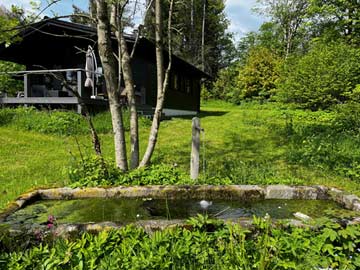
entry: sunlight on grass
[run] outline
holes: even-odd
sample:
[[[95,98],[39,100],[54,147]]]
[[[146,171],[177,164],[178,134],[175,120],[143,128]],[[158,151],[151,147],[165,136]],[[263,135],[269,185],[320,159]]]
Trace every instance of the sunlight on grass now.
[[[281,135],[286,127],[287,114],[295,112],[273,104],[261,105],[247,104],[236,106],[217,101],[203,104],[201,115],[201,124],[205,131],[206,173],[208,177],[229,178],[235,183],[241,184],[250,183],[271,184],[275,183],[304,184],[313,185],[318,184],[342,188],[360,195],[360,183],[341,176],[336,172],[326,169],[317,168],[298,163],[289,163],[287,157],[288,151],[289,137]],[[92,154],[90,138],[86,135],[68,136],[46,135],[34,132],[19,131],[11,127],[0,127],[0,138],[1,142],[0,155],[0,209],[8,203],[27,190],[43,186],[62,186],[68,184],[68,178],[67,169],[75,157],[79,156],[79,147],[84,155]],[[161,123],[159,139],[153,159],[153,163],[175,164],[184,171],[189,171],[191,135],[191,118],[175,118]],[[113,137],[110,133],[100,135],[104,156],[108,159],[113,159],[114,154],[113,145]],[[143,126],[140,131],[141,145],[141,153],[145,150],[148,137],[149,126]],[[300,116],[293,121],[309,121],[301,118],[309,113],[299,111]],[[345,152],[352,148],[351,141],[344,141]]]

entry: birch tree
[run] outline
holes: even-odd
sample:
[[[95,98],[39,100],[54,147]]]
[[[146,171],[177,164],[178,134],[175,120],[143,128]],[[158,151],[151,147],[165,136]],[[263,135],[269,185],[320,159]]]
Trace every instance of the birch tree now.
[[[114,55],[111,40],[111,27],[109,17],[109,7],[106,0],[96,0],[96,13],[97,25],[98,47],[104,73],[104,77],[106,82],[110,110],[114,135],[115,154],[116,164],[121,170],[126,171],[128,170],[125,135],[122,110],[120,102],[120,93],[117,80],[118,80],[118,75],[116,71],[116,59]]]
[[[96,0],[96,2],[90,2],[90,10],[96,9],[99,54],[102,62],[109,100],[110,112],[111,112],[114,136],[116,164],[121,170],[125,171],[129,168],[127,160],[125,135],[122,110],[119,100],[121,89],[121,84],[120,80],[124,78],[125,91],[128,98],[130,111],[130,139],[131,149],[130,168],[133,169],[139,165],[139,149],[138,120],[135,96],[133,76],[131,66],[131,62],[136,46],[136,41],[132,52],[130,53],[124,34],[125,23],[124,12],[129,1],[115,1],[109,2],[105,0]],[[169,16],[168,20],[168,65],[165,73],[164,68],[164,54],[162,30],[161,1],[155,0],[155,7],[156,57],[157,79],[157,101],[148,143],[144,156],[140,164],[141,167],[149,164],[156,145],[164,103],[166,91],[168,87],[172,63],[171,28],[171,19],[173,11],[174,0],[170,0]],[[118,44],[118,51],[117,56],[114,54],[111,42],[112,29],[114,31]]]
[[[117,40],[118,46],[118,67],[119,71],[118,76],[119,83],[118,84],[121,89],[121,79],[123,75],[124,80],[126,93],[128,100],[130,112],[130,156],[130,168],[135,169],[139,164],[139,145],[138,124],[137,107],[136,109],[135,93],[133,75],[131,67],[131,58],[128,48],[127,43],[124,36],[124,29],[125,27],[123,18],[124,10],[128,2],[127,0],[123,3],[117,2],[112,5],[112,21],[112,25],[114,29]]]
[[[308,9],[310,5],[310,0],[257,0],[262,5],[255,10],[259,13],[270,17],[273,22],[277,24],[280,28],[282,32],[283,49],[285,58],[292,52],[293,52],[295,40],[298,35],[300,29],[306,21],[308,14]]]
[[[148,142],[147,148],[139,167],[143,167],[148,165],[150,161],[156,145],[160,126],[160,122],[164,105],[165,95],[168,88],[171,68],[172,66],[172,19],[174,0],[170,0],[170,3],[168,19],[167,39],[168,47],[168,65],[165,73],[164,70],[164,64],[163,31],[163,25],[161,0],[155,0],[155,31],[156,53],[157,84],[157,101],[153,119],[149,137]]]

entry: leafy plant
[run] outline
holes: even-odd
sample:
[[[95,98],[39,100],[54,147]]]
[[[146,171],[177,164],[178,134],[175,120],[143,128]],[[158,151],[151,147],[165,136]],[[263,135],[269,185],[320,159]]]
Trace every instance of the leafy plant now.
[[[121,171],[114,166],[109,163],[105,161],[101,157],[97,156],[92,156],[88,157],[82,157],[80,161],[75,160],[73,164],[69,167],[69,178],[72,183],[71,187],[84,187],[105,186],[109,185],[114,184],[121,175]]]
[[[264,100],[269,98],[274,95],[276,87],[276,83],[279,78],[279,71],[282,61],[280,57],[270,51],[269,49],[261,47],[256,47],[251,50],[245,64],[239,71],[238,82],[238,86],[240,90],[240,99],[257,99]]]
[[[49,111],[40,111],[32,107],[19,107],[15,109],[5,108],[0,109],[0,126],[10,126],[19,130],[32,131],[48,134],[62,135],[67,136],[83,134],[88,134],[89,130],[88,125],[82,116],[72,111],[59,111],[55,110]],[[98,133],[107,133],[112,132],[111,116],[109,112],[102,112],[94,115],[93,120],[94,126]],[[129,130],[129,112],[124,109],[124,125],[126,130]],[[141,126],[148,127],[151,123],[149,119],[143,117],[139,117],[139,122]]]
[[[355,270],[360,267],[360,225],[351,225],[343,227],[327,220],[319,221],[311,227],[274,226],[269,218],[264,219],[260,218],[254,219],[253,226],[247,229],[235,224],[225,223],[210,219],[205,216],[199,216],[189,220],[184,226],[169,228],[162,231],[147,233],[141,228],[130,225],[118,230],[104,231],[97,234],[86,233],[71,239],[59,239],[53,242],[37,244],[26,249],[4,250],[0,251],[0,266],[4,269],[247,269],[277,269],[281,270],[290,269],[298,270],[303,269],[348,269]]]
[[[357,85],[360,84],[360,50],[345,44],[337,43],[324,44],[320,43],[315,43],[310,51],[302,57],[290,59],[284,66],[278,86],[279,98],[283,101],[296,104],[302,108],[314,110],[326,109],[334,105],[348,101],[353,101],[357,102],[359,98]]]

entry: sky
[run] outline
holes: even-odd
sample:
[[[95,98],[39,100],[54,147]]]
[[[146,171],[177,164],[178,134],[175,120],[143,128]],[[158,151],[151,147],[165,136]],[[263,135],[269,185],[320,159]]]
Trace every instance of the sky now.
[[[226,12],[228,17],[230,21],[229,31],[235,33],[235,39],[237,40],[248,32],[251,31],[256,31],[264,20],[263,18],[258,15],[253,13],[251,10],[256,4],[256,0],[226,0]],[[51,6],[50,10],[53,10],[56,14],[60,15],[64,15],[71,14],[72,10],[72,5],[74,4],[82,8],[86,9],[88,0],[61,0],[61,1]],[[13,4],[14,5],[22,6],[26,10],[31,9],[30,0],[0,0],[0,4],[8,8]],[[47,2],[46,0],[34,0],[32,1],[41,3],[42,7],[45,7]],[[46,15],[51,15],[48,10]]]

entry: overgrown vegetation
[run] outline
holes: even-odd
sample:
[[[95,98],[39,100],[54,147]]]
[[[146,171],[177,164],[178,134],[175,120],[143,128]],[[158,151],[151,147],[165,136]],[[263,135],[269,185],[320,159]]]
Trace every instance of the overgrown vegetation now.
[[[257,11],[268,16],[269,21],[264,23],[257,32],[248,33],[239,43],[237,59],[231,59],[234,52],[227,28],[228,22],[224,14],[225,3],[221,0],[210,3],[198,0],[175,11],[174,24],[184,30],[175,33],[176,51],[208,71],[216,72],[221,67],[234,63],[219,72],[216,82],[203,93],[203,99],[221,99],[240,106],[236,107],[222,102],[211,102],[203,107],[201,118],[205,133],[202,138],[202,175],[198,181],[191,181],[188,176],[190,149],[191,121],[187,119],[176,119],[162,123],[158,148],[153,160],[156,165],[126,173],[122,172],[113,165],[114,149],[110,113],[102,113],[94,116],[94,123],[103,144],[104,159],[89,155],[88,128],[83,118],[75,113],[60,111],[39,111],[32,108],[0,109],[0,208],[28,189],[43,186],[69,185],[73,187],[121,185],[228,184],[297,184],[308,185],[319,184],[338,187],[360,195],[360,107],[357,103],[360,99],[359,7],[356,1],[260,0]],[[96,234],[87,233],[68,239],[57,239],[50,227],[46,234],[31,235],[28,241],[16,232],[0,233],[0,269],[267,269],[360,269],[360,226],[339,224],[328,220],[318,221],[309,227],[273,226],[269,220],[254,219],[254,227],[247,229],[213,220],[205,216],[189,219],[187,225],[148,234],[143,229],[129,226],[117,231],[109,231]],[[21,89],[19,82],[7,76],[0,76],[0,84],[10,95]],[[0,29],[5,29],[19,20],[4,13],[0,18]],[[141,118],[140,135],[143,140],[148,132],[149,121]],[[11,42],[12,31],[2,31],[0,39]],[[20,68],[7,63],[0,63],[0,71]],[[201,35],[212,37],[208,44],[200,44]],[[125,112],[125,131],[129,131],[129,114]],[[200,28],[200,21],[207,22]]]
[[[188,225],[154,232],[148,235],[142,228],[128,226],[118,231],[105,231],[96,235],[88,233],[72,239],[58,239],[54,241],[50,234],[48,243],[38,237],[36,246],[31,246],[23,241],[18,245],[11,241],[5,233],[0,238],[0,269],[6,269],[256,269],[260,270],[273,269],[347,269],[354,270],[360,268],[360,227],[356,225],[350,225],[343,227],[337,224],[325,221],[318,223],[315,228],[305,227],[273,227],[268,219],[254,219],[254,227],[247,229],[240,226],[209,219],[206,215],[189,219]]]
[[[349,101],[358,102],[360,97],[360,49],[341,43],[326,44],[315,44],[307,54],[302,57],[288,60],[284,67],[284,72],[278,85],[278,93],[282,101],[289,103],[294,103],[304,108],[313,110],[326,109],[334,105],[344,103]]]
[[[15,78],[10,75],[2,74],[0,74],[0,81],[1,91],[0,96],[5,94],[9,96],[16,96],[17,91],[18,92],[23,91],[23,82],[21,77],[19,78]],[[3,72],[10,72],[15,71],[24,70],[24,67],[20,65],[14,63],[2,61],[0,61],[0,73]]]
[[[97,156],[93,156],[89,157],[86,157],[76,163],[73,164],[69,171],[69,177],[73,187],[105,186],[118,185],[164,185],[187,184],[195,183],[182,171],[167,165],[151,165],[153,166],[138,169],[128,172],[123,172],[115,167],[112,163],[106,162],[105,163]]]
[[[92,150],[86,125],[79,115],[69,112],[44,112],[31,109],[0,109],[1,119],[11,119],[0,126],[0,208],[29,189],[41,186],[66,185],[81,186],[110,185],[187,184],[285,184],[308,185],[320,184],[344,189],[360,195],[360,153],[359,124],[360,107],[355,103],[336,106],[336,111],[320,111],[314,112],[291,108],[275,103],[266,103],[262,105],[255,103],[247,103],[237,106],[222,102],[209,102],[202,107],[201,124],[205,131],[205,135],[202,139],[201,164],[201,176],[197,183],[188,179],[190,155],[191,120],[178,118],[162,122],[163,128],[160,132],[159,147],[154,157],[154,164],[148,168],[124,174],[115,169],[113,165],[113,141],[110,132],[111,123],[108,114],[95,115],[94,120],[98,130],[102,130],[100,137],[107,166],[105,169],[100,161],[91,157]],[[43,133],[42,129],[24,128],[15,121],[30,123],[32,128],[46,126],[50,118],[53,123],[43,130],[48,130],[52,125],[60,128],[54,133]],[[149,126],[145,123],[140,130],[140,135],[145,137]],[[69,128],[61,129],[64,119],[70,119]],[[58,123],[51,116],[52,114],[61,116]],[[75,118],[80,120],[80,125],[71,125]],[[28,120],[13,120],[17,117]],[[57,136],[64,133],[68,136]],[[144,145],[139,148],[143,151]]]
[[[89,133],[89,129],[85,119],[80,115],[74,112],[68,111],[45,110],[40,111],[33,107],[19,107],[15,109],[4,108],[0,110],[0,126],[8,126],[18,130],[29,131],[33,131],[46,134],[65,135],[74,135],[87,134]],[[96,113],[93,118],[94,126],[98,133],[102,133],[104,134],[112,132],[111,117],[109,112]],[[139,117],[139,121],[140,125],[147,126],[151,124],[149,119]],[[125,130],[129,130],[129,117],[126,117],[124,122]],[[126,109],[123,114],[128,115],[129,113]]]

